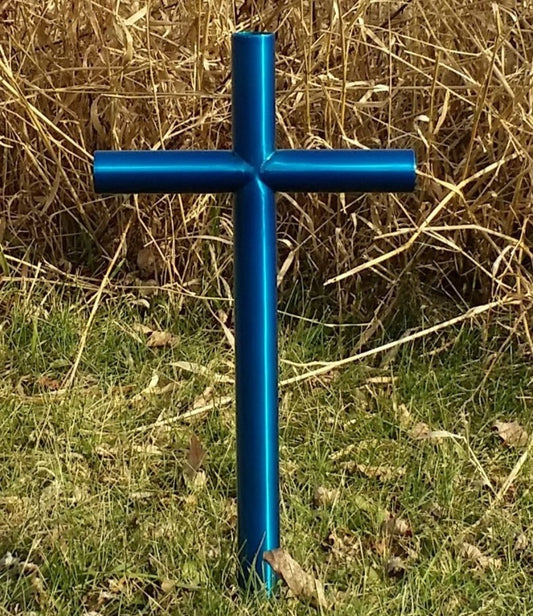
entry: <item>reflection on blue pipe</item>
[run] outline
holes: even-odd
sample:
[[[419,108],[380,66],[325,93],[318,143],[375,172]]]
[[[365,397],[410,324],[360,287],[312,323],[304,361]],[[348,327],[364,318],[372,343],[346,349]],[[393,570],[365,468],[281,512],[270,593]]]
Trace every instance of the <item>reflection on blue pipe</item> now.
[[[214,193],[235,192],[256,176],[273,191],[298,192],[407,192],[414,190],[416,175],[416,162],[413,150],[283,150],[271,151],[264,157],[251,152],[249,147],[245,148],[241,137],[242,150],[218,151],[95,151],[94,156],[94,182],[96,193]],[[254,122],[248,134],[258,133]]]
[[[96,151],[94,155],[94,165],[93,170],[95,190],[101,193],[211,193],[234,192],[253,177],[253,169],[231,151]]]
[[[275,581],[272,569],[263,559],[263,552],[279,547],[278,428],[277,346],[276,227],[275,196],[271,188],[263,182],[258,173],[263,162],[274,150],[275,128],[274,34],[239,33],[233,36],[232,55],[232,102],[234,151],[255,169],[256,177],[234,195],[235,303],[237,446],[238,539],[245,584],[253,570],[264,583],[269,593]]]
[[[415,184],[415,159],[413,150],[278,150],[262,164],[260,176],[273,190],[288,192],[402,192],[413,191]]]
[[[275,582],[274,572],[263,560],[263,553],[279,546],[278,394],[277,363],[275,191],[318,191],[359,192],[412,191],[415,185],[415,156],[411,150],[358,150],[275,150],[274,34],[241,32],[232,37],[232,79],[233,151],[194,151],[96,152],[94,159],[94,181],[97,192],[115,193],[196,192],[205,193],[234,192],[235,311],[237,438],[238,537],[244,584],[258,576],[269,593]]]

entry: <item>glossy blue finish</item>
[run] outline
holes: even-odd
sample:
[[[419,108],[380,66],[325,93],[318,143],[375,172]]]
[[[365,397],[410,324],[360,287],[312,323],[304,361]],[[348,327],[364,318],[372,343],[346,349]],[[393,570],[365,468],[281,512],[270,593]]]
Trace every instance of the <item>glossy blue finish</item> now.
[[[261,178],[274,190],[288,192],[405,192],[414,190],[416,164],[413,150],[278,150],[261,166]]]
[[[233,151],[196,151],[96,152],[94,159],[94,182],[96,191],[109,193],[202,192],[234,192],[235,310],[236,360],[238,529],[238,537],[244,584],[257,575],[270,593],[275,581],[273,571],[263,560],[263,552],[279,546],[277,341],[276,326],[276,239],[275,191],[334,191],[338,192],[381,191],[411,191],[415,184],[415,157],[412,151],[352,150],[275,150],[275,101],[274,34],[241,32],[232,37]]]
[[[274,193],[257,178],[236,193],[234,212],[236,388],[237,422],[237,469],[238,541],[245,584],[252,564],[269,591],[275,581],[271,568],[263,561],[262,552],[279,547],[278,446],[277,339],[276,276],[276,234]]]
[[[271,33],[260,33],[243,32],[232,35],[232,90],[233,150],[257,169],[274,150],[275,146],[275,75],[274,55],[275,35]]]
[[[233,192],[245,184],[253,175],[252,169],[239,157],[230,151],[164,151],[95,151],[94,156],[94,183],[96,192],[107,193],[210,193]]]
[[[252,565],[269,593],[275,581],[272,569],[263,560],[263,552],[279,547],[278,429],[277,356],[276,217],[274,192],[260,179],[260,168],[266,158],[273,152],[275,137],[274,34],[237,33],[233,36],[232,53],[232,102],[234,151],[253,167],[256,175],[255,179],[236,192],[234,204],[235,299],[237,439],[238,538],[245,582]]]

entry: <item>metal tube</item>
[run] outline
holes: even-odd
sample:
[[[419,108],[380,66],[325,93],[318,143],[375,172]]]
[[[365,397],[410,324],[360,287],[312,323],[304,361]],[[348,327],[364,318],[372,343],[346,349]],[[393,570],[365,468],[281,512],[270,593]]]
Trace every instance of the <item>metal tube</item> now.
[[[232,75],[233,81],[233,137],[234,151],[254,168],[255,177],[236,192],[234,205],[235,302],[237,450],[238,539],[244,584],[252,580],[254,571],[270,593],[276,577],[269,565],[263,561],[263,552],[279,547],[279,504],[277,355],[276,220],[274,191],[258,178],[260,165],[273,151],[275,135],[274,106],[274,34],[237,33],[233,37]]]
[[[240,32],[232,35],[232,94],[233,150],[254,167],[259,167],[275,149],[275,90],[274,55],[275,35],[271,33]]]
[[[94,158],[94,182],[97,193],[207,193],[234,192],[235,312],[236,363],[238,534],[242,571],[241,582],[246,583],[257,575],[269,594],[275,582],[273,570],[263,560],[263,553],[279,546],[278,388],[276,298],[276,228],[275,191],[331,191],[335,192],[386,191],[411,191],[415,184],[415,157],[412,151],[341,150],[275,151],[275,105],[274,34],[242,32],[232,36],[233,126],[233,151],[96,151]]]
[[[278,150],[265,161],[261,169],[261,179],[275,191],[299,192],[405,192],[414,190],[416,177],[416,164],[415,155],[412,150]]]
[[[212,193],[233,192],[244,185],[253,175],[252,168],[232,151],[95,151],[94,156],[93,178],[96,192],[105,193]]]

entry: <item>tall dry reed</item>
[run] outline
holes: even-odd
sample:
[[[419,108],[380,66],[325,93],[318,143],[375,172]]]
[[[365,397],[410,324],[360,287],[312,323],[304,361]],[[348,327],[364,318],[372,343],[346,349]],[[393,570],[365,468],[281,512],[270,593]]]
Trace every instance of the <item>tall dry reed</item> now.
[[[279,202],[281,293],[286,300],[317,294],[360,316],[374,314],[373,328],[405,301],[420,306],[432,293],[468,304],[502,300],[515,318],[513,328],[532,349],[528,320],[533,294],[533,239],[531,197],[533,138],[533,7],[524,0],[413,0],[404,2],[376,0],[134,1],[17,0],[0,2],[0,131],[1,165],[0,238],[4,276],[26,275],[37,263],[41,275],[100,277],[115,254],[126,223],[133,218],[123,250],[122,266],[179,293],[231,296],[231,204],[227,196],[151,196],[100,198],[92,191],[91,154],[96,149],[230,148],[230,35],[239,28],[277,32],[277,119],[279,147],[336,148],[414,147],[419,161],[419,187],[414,195],[280,195]]]

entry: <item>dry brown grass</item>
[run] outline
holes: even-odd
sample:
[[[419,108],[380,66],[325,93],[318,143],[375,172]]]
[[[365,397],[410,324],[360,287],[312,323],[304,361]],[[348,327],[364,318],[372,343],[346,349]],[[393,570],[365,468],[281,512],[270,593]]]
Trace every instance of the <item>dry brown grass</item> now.
[[[361,0],[151,1],[147,2],[39,0],[0,1],[1,181],[0,237],[4,275],[14,277],[27,275],[34,266],[40,276],[103,275],[133,211],[135,218],[127,237],[122,268],[134,270],[150,255],[145,273],[175,292],[231,296],[231,203],[216,196],[170,196],[101,199],[94,194],[90,175],[92,150],[100,148],[230,148],[230,33],[239,28],[277,31],[278,145],[284,147],[414,147],[418,153],[420,178],[415,195],[340,195],[280,196],[280,263],[286,262],[281,291],[301,285],[312,293],[321,293],[366,318],[375,309],[380,320],[400,302],[417,300],[431,289],[473,304],[507,300],[516,319],[513,329],[533,349],[527,321],[533,295],[533,241],[531,197],[533,138],[533,9],[527,0],[414,0],[403,2]]]

